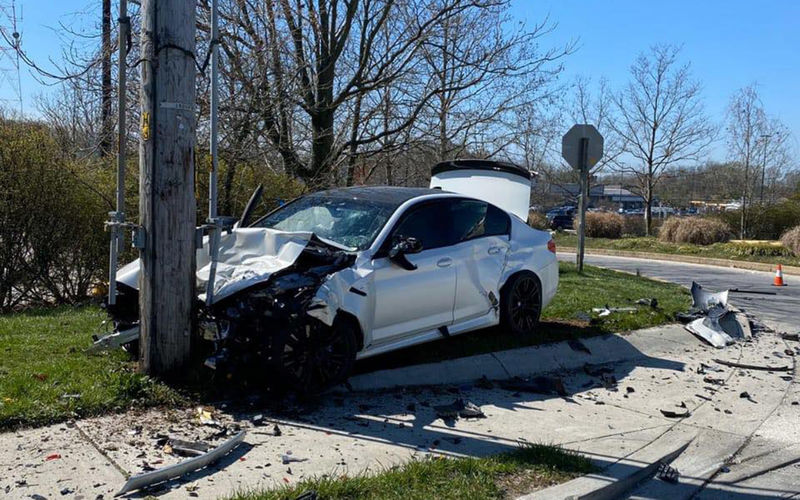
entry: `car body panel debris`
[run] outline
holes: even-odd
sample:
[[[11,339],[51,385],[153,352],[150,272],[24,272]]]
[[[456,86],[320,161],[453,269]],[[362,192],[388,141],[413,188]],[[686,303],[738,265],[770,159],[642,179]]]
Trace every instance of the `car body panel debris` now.
[[[719,306],[726,307],[728,303],[728,299],[729,291],[727,290],[720,292],[709,292],[703,289],[702,286],[695,282],[692,282],[691,290],[692,300],[693,298],[692,308],[705,312],[715,306]]]
[[[212,463],[217,461],[229,453],[241,443],[245,435],[245,431],[243,430],[219,446],[199,456],[187,459],[176,464],[140,474],[132,477],[124,484],[122,488],[115,496],[119,496],[129,492],[141,489],[145,487],[178,477],[202,468]]]
[[[691,289],[693,302],[692,307],[688,314],[677,315],[678,320],[687,322],[685,328],[713,346],[719,348],[723,348],[734,343],[738,340],[752,338],[752,331],[749,320],[744,313],[728,304],[728,290],[720,292],[710,292],[705,290],[697,283],[693,281]]]

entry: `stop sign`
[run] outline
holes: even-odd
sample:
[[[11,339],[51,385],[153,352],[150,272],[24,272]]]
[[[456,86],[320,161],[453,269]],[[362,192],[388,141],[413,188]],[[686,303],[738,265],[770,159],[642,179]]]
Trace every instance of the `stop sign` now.
[[[562,155],[569,165],[576,169],[581,169],[581,143],[583,139],[587,139],[586,164],[587,169],[592,167],[603,157],[603,137],[592,124],[575,124],[562,138]]]

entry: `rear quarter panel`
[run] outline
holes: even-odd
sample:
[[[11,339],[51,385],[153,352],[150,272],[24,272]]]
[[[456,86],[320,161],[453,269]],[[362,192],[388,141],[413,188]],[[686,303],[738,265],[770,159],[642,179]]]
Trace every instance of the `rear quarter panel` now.
[[[518,272],[525,270],[535,273],[538,277],[542,285],[542,305],[543,309],[551,301],[557,290],[559,277],[558,272],[558,262],[555,254],[547,249],[547,244],[551,237],[549,232],[533,229],[516,217],[512,216],[511,239],[511,247],[501,281],[501,286],[505,284],[509,277]]]

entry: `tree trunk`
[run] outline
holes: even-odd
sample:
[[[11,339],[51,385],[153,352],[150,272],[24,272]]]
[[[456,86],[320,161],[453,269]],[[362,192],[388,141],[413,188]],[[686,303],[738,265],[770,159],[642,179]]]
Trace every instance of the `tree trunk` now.
[[[141,52],[144,58],[141,67],[141,97],[142,119],[140,138],[140,221],[144,229],[144,247],[141,251],[140,296],[140,368],[146,373],[158,375],[178,375],[190,356],[193,305],[195,300],[195,247],[196,207],[194,191],[195,85],[195,62],[191,56],[195,51],[195,7],[193,3],[144,0],[141,7],[142,23]]]
[[[360,118],[363,95],[360,91],[356,97],[353,114],[353,120],[350,137],[350,144],[345,185],[351,187],[354,183],[354,179],[357,155],[357,146],[356,142],[358,138],[358,130]]]
[[[647,184],[645,190],[645,209],[644,213],[645,231],[645,236],[651,236],[652,226],[652,198],[653,188],[648,178]]]

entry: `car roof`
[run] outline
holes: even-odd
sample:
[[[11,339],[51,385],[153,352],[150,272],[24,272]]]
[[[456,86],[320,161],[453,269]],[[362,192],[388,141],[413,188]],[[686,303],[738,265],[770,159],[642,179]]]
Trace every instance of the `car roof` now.
[[[339,188],[311,193],[306,196],[325,198],[356,199],[368,201],[386,206],[395,208],[412,199],[424,196],[447,193],[448,192],[437,189],[391,186],[360,186],[356,187]]]

